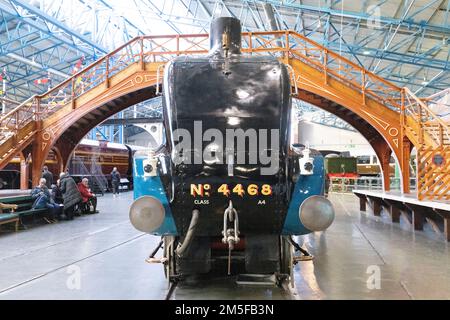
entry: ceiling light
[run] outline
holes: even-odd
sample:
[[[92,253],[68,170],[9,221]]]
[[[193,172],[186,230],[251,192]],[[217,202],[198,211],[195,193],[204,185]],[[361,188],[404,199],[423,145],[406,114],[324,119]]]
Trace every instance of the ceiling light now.
[[[236,92],[236,93],[240,100],[241,99],[247,99],[250,95],[247,91],[240,89],[239,88]]]
[[[228,123],[230,126],[234,126],[239,125],[240,121],[241,120],[237,117],[228,117]]]

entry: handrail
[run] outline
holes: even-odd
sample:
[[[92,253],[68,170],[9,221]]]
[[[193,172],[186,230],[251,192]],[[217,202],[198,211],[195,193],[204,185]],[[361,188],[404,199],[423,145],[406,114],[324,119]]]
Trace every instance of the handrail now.
[[[347,64],[351,65],[352,67],[361,71],[364,71],[372,76],[381,82],[382,82],[390,86],[398,91],[401,91],[401,88],[374,73],[373,73],[362,67],[356,64],[350,60],[338,54],[331,50],[330,50],[316,42],[294,31],[290,31],[291,33],[304,40],[316,46],[324,49],[327,50],[328,54],[329,54],[340,60],[345,62]]]
[[[0,116],[0,124],[3,120],[8,119],[12,116],[11,115],[18,111],[18,109],[22,108],[22,106],[28,104],[28,103],[33,101],[37,96],[38,95],[34,95],[32,96],[23,102],[18,105],[18,106],[11,110],[7,113],[4,115]]]
[[[427,97],[427,98],[424,99],[428,100],[432,100],[437,97],[443,96],[449,94],[450,96],[450,88],[448,88],[436,93],[432,95]]]
[[[404,90],[406,95],[410,97],[414,100],[414,104],[418,105],[423,109],[418,112],[414,112],[419,118],[419,124],[421,124],[420,132],[421,136],[423,134],[422,129],[423,131],[422,125],[426,128],[431,128],[431,123],[428,121],[422,122],[422,112],[426,112],[433,120],[432,123],[435,127],[436,123],[441,131],[441,133],[436,139],[435,134],[431,134],[435,139],[438,144],[443,145],[444,141],[442,134],[446,133],[445,134],[448,140],[450,140],[450,129],[448,125],[428,107],[429,106],[416,96],[410,89],[405,87]],[[405,111],[410,107],[412,103],[405,106]]]
[[[429,107],[412,92],[409,88],[405,87],[404,89],[407,94],[413,98],[416,102],[416,103],[420,104],[422,108],[423,108],[442,126],[447,128],[448,126],[445,122],[432,111]]]

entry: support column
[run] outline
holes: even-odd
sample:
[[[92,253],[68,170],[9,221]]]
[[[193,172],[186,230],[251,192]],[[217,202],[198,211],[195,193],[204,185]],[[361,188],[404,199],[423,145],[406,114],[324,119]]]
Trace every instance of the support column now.
[[[424,207],[411,204],[407,203],[409,204],[405,204],[412,212],[412,223],[415,231],[416,230],[423,230],[424,220],[425,222],[425,216],[424,211],[426,210]]]
[[[384,199],[384,200],[389,206],[389,212],[391,217],[391,221],[394,223],[399,223],[400,221],[401,212],[401,208],[404,208],[403,204],[400,202],[388,199]]]
[[[400,169],[402,173],[402,192],[405,193],[410,193],[410,160],[411,146],[411,142],[406,138],[407,137],[403,138],[401,153],[402,151],[402,157],[403,158],[399,159],[400,163]]]
[[[55,147],[58,152],[58,157],[60,157],[61,161],[60,167],[61,171],[59,172],[63,172],[66,170],[69,161],[73,152],[76,147],[76,143],[72,142],[74,141],[69,141],[66,137],[62,136],[55,143]]]
[[[436,213],[442,217],[444,221],[444,236],[447,241],[450,242],[450,212],[448,211],[441,210],[437,209],[435,209]]]
[[[389,146],[384,139],[380,138],[371,142],[371,146],[372,146],[378,158],[383,174],[382,178],[383,180],[383,185],[384,191],[390,191],[390,166],[389,164],[392,151]]]
[[[373,212],[375,216],[381,216],[382,206],[382,200],[374,197],[369,197],[371,196],[367,197],[371,200],[372,204],[372,206]]]
[[[34,140],[32,144],[32,182],[33,186],[39,185],[39,180],[41,177],[42,168],[48,155],[49,145],[52,142],[47,139],[44,145],[43,134],[41,131],[42,127],[42,121],[36,121],[37,132]]]
[[[364,211],[365,213],[366,209],[366,204],[367,200],[366,195],[357,193],[356,192],[354,193],[359,199],[360,207],[360,211]]]
[[[366,211],[366,199],[367,198],[363,197],[358,198],[360,199],[360,211]]]
[[[423,230],[424,221],[424,217],[422,213],[418,210],[414,210],[416,211],[413,211],[413,221],[414,229],[417,230]]]
[[[383,175],[383,181],[384,191],[390,191],[390,154],[389,157],[385,157],[382,159],[380,159],[380,164],[382,169]]]
[[[400,209],[394,205],[391,205],[390,208],[391,221],[394,223],[398,223],[400,222],[400,218],[401,214]]]
[[[66,163],[58,147],[55,147],[52,149],[55,155],[58,166],[58,171],[53,173],[59,177],[59,174],[64,171]]]
[[[445,219],[444,217],[444,234],[447,241],[450,242],[450,217],[446,217]]]
[[[31,169],[32,177],[32,185],[35,186],[39,184],[39,180],[41,177],[42,168],[45,161],[43,158],[41,148],[42,150],[42,144],[40,144],[35,142],[33,143],[32,160],[32,171]]]
[[[20,188],[21,190],[25,190],[29,188],[28,179],[29,179],[30,167],[29,165],[31,160],[31,154],[30,154],[25,158],[23,154],[20,157]]]

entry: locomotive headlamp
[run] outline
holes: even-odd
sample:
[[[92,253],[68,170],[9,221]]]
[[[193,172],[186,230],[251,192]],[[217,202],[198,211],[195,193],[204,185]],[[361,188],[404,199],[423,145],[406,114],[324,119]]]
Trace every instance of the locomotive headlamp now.
[[[143,160],[143,163],[144,177],[149,177],[156,176],[157,174],[157,170],[156,170],[158,162],[158,158],[153,151],[150,151],[148,154],[148,158]]]
[[[326,198],[318,195],[314,195],[306,199],[301,205],[299,209],[299,217],[301,222],[308,230],[315,231],[322,231],[328,228],[332,223],[335,217],[335,212],[333,206],[330,201]]]
[[[306,148],[302,151],[303,157],[299,159],[299,164],[300,174],[303,175],[312,175],[314,170],[313,160],[314,159],[310,157],[310,149],[308,148]]]
[[[130,208],[129,217],[132,224],[137,230],[148,233],[154,232],[156,230],[161,226],[164,220],[165,216],[165,210],[162,204],[159,200],[154,197],[150,196],[142,196],[134,201]]]
[[[144,172],[149,173],[151,173],[153,170],[153,166],[150,164],[148,164],[144,166]]]

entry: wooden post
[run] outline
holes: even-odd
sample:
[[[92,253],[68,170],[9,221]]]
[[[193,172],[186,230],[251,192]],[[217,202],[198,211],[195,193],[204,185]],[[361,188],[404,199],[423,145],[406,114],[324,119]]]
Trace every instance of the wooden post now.
[[[394,223],[399,223],[400,221],[401,212],[401,208],[404,208],[404,206],[401,202],[389,199],[384,199],[384,201],[389,207],[389,213],[391,217],[391,221]]]
[[[373,212],[375,216],[381,216],[382,206],[381,207],[381,202],[380,202],[376,200],[374,200],[373,203]]]
[[[105,80],[105,86],[107,90],[110,86],[109,75],[110,62],[109,64],[109,56],[107,56],[106,59],[106,63]]]
[[[450,212],[438,209],[433,210],[444,219],[444,236],[447,241],[450,242]]]
[[[382,166],[383,172],[383,181],[384,191],[390,191],[390,153],[389,156],[382,159],[380,159],[380,165]]]
[[[359,197],[360,207],[360,211],[364,211],[365,213],[366,209],[366,204],[367,200],[365,196],[361,196]]]
[[[324,85],[327,85],[328,83],[328,73],[327,69],[328,59],[328,50],[325,49],[324,52],[323,70],[324,74]]]
[[[407,203],[407,205],[405,202],[405,206],[407,206],[412,212],[412,223],[415,231],[416,230],[423,230],[424,220],[425,220],[424,211],[427,210],[423,207]]]
[[[358,197],[359,199],[360,207],[360,211],[364,211],[365,213],[367,206],[366,207],[367,200],[366,195],[355,192],[354,195]]]
[[[76,78],[72,77],[71,84],[71,103],[72,109],[75,109],[75,79]]]
[[[361,78],[362,84],[361,88],[362,92],[362,105],[365,106],[366,106],[366,92],[365,88],[366,78],[366,71],[363,69],[362,68],[361,74]]]
[[[407,139],[409,138],[404,137],[402,141],[402,149],[401,151],[402,157],[400,165],[400,169],[402,173],[402,185],[403,193],[410,193],[410,164],[411,142]]]
[[[444,217],[444,235],[447,241],[450,242],[450,217],[446,217],[445,219]]]
[[[400,221],[400,217],[401,213],[399,208],[394,205],[391,205],[390,208],[391,221],[394,223],[399,223]]]
[[[37,122],[38,131],[37,131],[35,139],[32,144],[32,163],[31,167],[32,179],[32,185],[35,186],[39,184],[39,180],[41,177],[42,172],[42,168],[46,159],[48,153],[47,148],[48,144],[53,143],[50,141],[46,141],[44,145],[44,142],[42,128],[42,120]]]
[[[28,184],[29,172],[29,162],[23,157],[21,157],[20,164],[20,188],[21,190],[25,190],[29,188]]]
[[[381,216],[382,206],[381,201],[382,200],[374,197],[369,197],[371,196],[367,197],[370,199],[372,203],[372,207],[374,215],[377,216]]]
[[[422,213],[418,210],[414,210],[413,213],[413,221],[414,229],[417,230],[423,230],[424,221],[424,217]]]
[[[140,65],[140,69],[143,71],[145,71],[144,54],[144,38],[142,37],[140,37],[140,59],[139,63]]]

